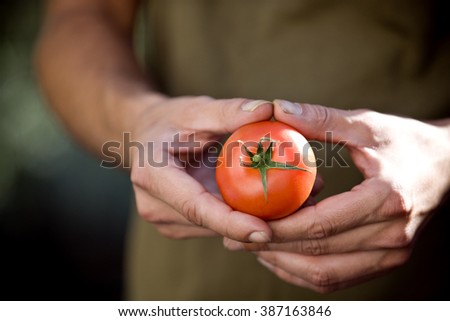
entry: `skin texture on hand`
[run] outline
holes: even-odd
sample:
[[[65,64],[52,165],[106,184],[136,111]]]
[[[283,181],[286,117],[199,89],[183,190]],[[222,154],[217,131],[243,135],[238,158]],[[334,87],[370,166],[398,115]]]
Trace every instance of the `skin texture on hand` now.
[[[366,110],[344,111],[315,105],[295,104],[284,101],[275,101],[275,118],[301,130],[308,139],[325,140],[326,131],[331,131],[336,142],[344,141],[356,166],[365,177],[364,181],[347,192],[329,197],[315,205],[304,208],[290,216],[269,223],[273,233],[272,242],[263,244],[241,243],[225,239],[225,246],[232,250],[246,250],[255,252],[260,262],[285,281],[323,293],[345,288],[377,276],[405,263],[409,257],[419,230],[442,200],[450,187],[450,148],[449,121],[444,121],[438,126],[410,119],[381,114]]]

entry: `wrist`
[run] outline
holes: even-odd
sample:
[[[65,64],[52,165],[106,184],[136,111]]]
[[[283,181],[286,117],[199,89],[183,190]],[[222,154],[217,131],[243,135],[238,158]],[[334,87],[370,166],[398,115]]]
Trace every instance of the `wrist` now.
[[[125,132],[132,133],[138,131],[143,125],[143,123],[148,123],[151,117],[150,115],[155,106],[168,98],[166,96],[143,86],[139,86],[139,88],[124,88],[123,86],[118,90],[112,89],[106,100],[107,111],[105,113],[105,121],[111,132],[115,138],[121,138]]]
[[[110,83],[100,96],[98,108],[100,112],[96,128],[96,145],[94,150],[107,165],[112,167],[129,168],[132,151],[137,148],[133,147],[139,140],[138,132],[145,126],[144,121],[149,126],[150,112],[159,102],[166,99],[164,95],[151,90],[141,82],[130,83]],[[114,157],[114,161],[110,160]]]

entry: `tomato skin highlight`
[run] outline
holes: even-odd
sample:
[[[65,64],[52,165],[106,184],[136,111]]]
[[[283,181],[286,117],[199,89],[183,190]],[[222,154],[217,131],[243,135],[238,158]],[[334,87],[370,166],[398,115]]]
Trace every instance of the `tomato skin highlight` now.
[[[246,125],[236,130],[227,140],[223,146],[217,161],[216,178],[219,189],[225,202],[234,209],[246,213],[268,220],[281,218],[293,213],[303,204],[310,195],[316,176],[315,158],[312,150],[306,139],[295,129],[283,123],[275,121],[265,121]],[[241,145],[245,145],[253,154],[257,149],[257,145],[263,137],[268,137],[274,144],[272,152],[272,161],[294,166],[303,170],[271,168],[267,170],[267,201],[265,197],[261,174],[258,169],[247,167],[242,164],[251,164],[251,160]],[[265,150],[270,142],[266,141],[263,145]]]

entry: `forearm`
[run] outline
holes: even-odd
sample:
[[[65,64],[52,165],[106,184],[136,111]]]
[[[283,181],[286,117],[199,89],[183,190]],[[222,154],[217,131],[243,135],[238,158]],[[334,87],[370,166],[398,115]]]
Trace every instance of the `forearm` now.
[[[36,49],[36,65],[41,86],[52,107],[75,137],[91,150],[98,153],[103,143],[109,140],[119,140],[124,131],[130,131],[135,122],[150,104],[153,99],[158,99],[159,95],[151,93],[151,86],[141,71],[134,56],[131,43],[132,17],[126,17],[129,22],[121,23],[105,10],[90,7],[86,9],[56,10],[50,8]],[[134,7],[128,14],[134,16]]]

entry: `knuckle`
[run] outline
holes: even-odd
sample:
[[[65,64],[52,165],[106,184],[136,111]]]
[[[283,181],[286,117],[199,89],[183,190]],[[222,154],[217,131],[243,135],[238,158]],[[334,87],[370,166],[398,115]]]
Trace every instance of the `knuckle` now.
[[[164,214],[159,211],[155,210],[148,210],[148,209],[144,211],[138,211],[139,216],[148,222],[157,225],[155,224],[165,225],[173,223],[173,220],[168,219]]]
[[[379,117],[380,114],[374,111],[366,109],[358,109],[351,112],[351,125],[359,129],[360,135],[359,140],[362,145],[366,145],[375,147],[377,146],[384,145],[388,142],[385,136],[382,123]]]
[[[137,212],[140,217],[144,220],[155,225],[159,224],[160,225],[167,225],[175,223],[178,219],[172,213],[163,207],[162,207],[156,202],[146,202],[144,207],[139,199],[137,201]]]
[[[408,261],[411,255],[411,249],[409,248],[404,248],[406,249],[396,250],[392,250],[387,253],[381,260],[380,265],[380,269],[383,270],[389,270],[394,269],[403,265]]]
[[[181,211],[189,221],[199,226],[203,226],[202,218],[197,208],[196,201],[192,199],[189,199],[184,201],[181,205]]]
[[[156,202],[146,202],[138,198],[136,201],[137,212],[140,217],[146,221],[153,224],[167,224],[171,222],[168,218],[169,216],[167,212],[160,208]]]
[[[138,189],[142,189],[147,193],[151,195],[157,195],[161,194],[160,185],[155,183],[157,181],[156,177],[153,177],[153,171],[138,167],[132,167],[130,175],[130,181],[135,191]]]
[[[393,204],[393,206],[396,210],[401,216],[408,215],[410,214],[411,210],[411,204],[407,200],[404,189],[400,186],[400,184],[393,183],[391,187],[391,201]]]
[[[393,181],[385,182],[383,184],[385,188],[386,193],[386,197],[383,206],[382,211],[386,217],[406,217],[410,215],[412,211],[412,205],[406,196],[406,192],[400,183]]]
[[[298,242],[299,249],[298,249],[300,253],[302,253],[316,256],[321,255],[327,253],[327,246],[328,248],[326,241],[323,240],[325,239],[306,239],[308,240],[303,240]]]
[[[400,248],[405,248],[411,245],[413,240],[411,236],[407,232],[407,220],[402,219],[393,223],[388,221],[389,226],[381,225],[381,229],[378,231],[377,236],[373,243],[374,247],[379,248],[395,249]]]
[[[130,178],[131,183],[136,186],[140,187],[144,187],[145,184],[144,183],[143,179],[144,175],[142,175],[141,171],[137,169],[133,168],[131,171]]]
[[[352,120],[357,124],[359,124],[365,127],[366,128],[371,130],[376,127],[375,125],[379,126],[379,113],[376,112],[369,109],[361,108],[357,109],[350,112],[352,116]]]
[[[141,210],[138,210],[138,215],[146,221],[152,223],[158,223],[158,219],[159,220],[156,216],[154,212],[146,210],[145,211]]]
[[[393,248],[402,248],[407,247],[412,244],[412,239],[409,237],[405,231],[401,231],[401,232],[396,234],[392,239],[392,243],[391,244]]]
[[[230,98],[232,99],[216,100],[218,111],[218,117],[223,128],[222,129],[227,132],[233,132],[234,124],[229,120],[235,120],[235,117],[229,117],[232,116],[238,116],[236,113],[238,109],[232,107],[235,106],[241,106],[245,100],[238,98]]]
[[[400,183],[389,178],[380,177],[374,181],[377,186],[377,193],[381,201],[380,205],[377,211],[380,212],[383,217],[387,218],[408,217],[412,211],[412,206],[410,201],[404,188]]]
[[[222,102],[219,106],[218,110],[220,119],[222,122],[226,122],[226,121],[229,117],[230,109],[229,109],[227,104],[223,103]]]
[[[147,216],[145,218],[149,223],[156,224],[166,225],[174,223],[170,220],[165,219],[167,218],[160,217],[160,215],[155,213],[155,214],[150,213],[152,214],[147,214]]]
[[[320,128],[331,129],[330,126],[332,124],[331,119],[331,109],[316,105],[315,104],[315,108],[311,110],[314,112],[314,118],[317,122],[317,124]]]
[[[331,235],[336,233],[336,229],[333,223],[328,218],[324,217],[320,221],[316,221],[312,222],[308,229],[308,234],[307,232],[308,239],[312,240],[313,239],[323,239]]]
[[[160,219],[158,213],[154,208],[150,207],[147,206],[145,209],[141,208],[138,202],[137,207],[137,211],[140,217],[146,221],[152,223],[157,223]]]
[[[320,266],[316,265],[315,265],[311,267],[310,278],[311,283],[317,287],[325,289],[331,288],[333,285],[333,280],[330,271]]]

